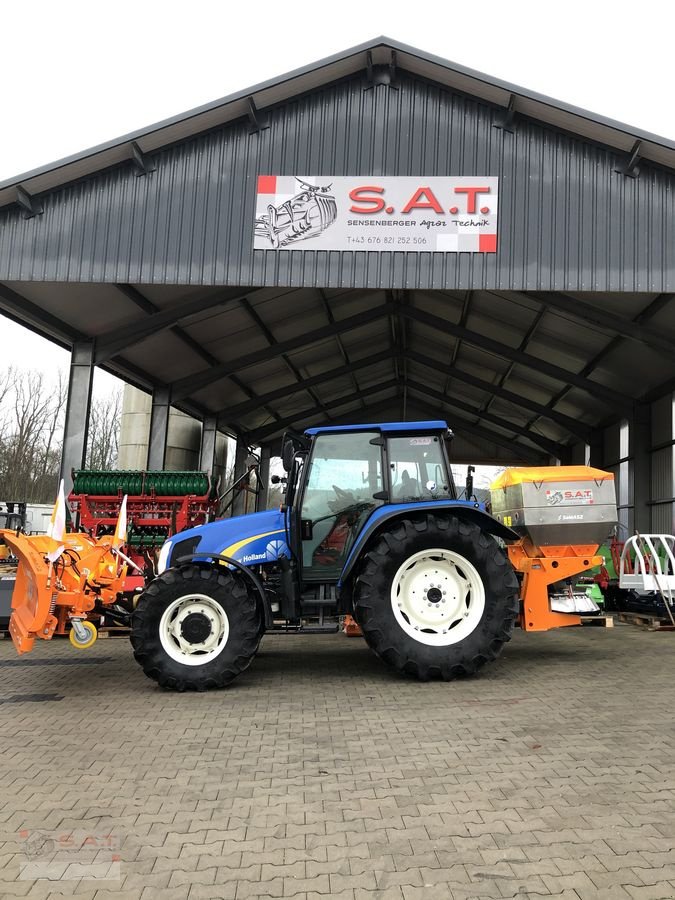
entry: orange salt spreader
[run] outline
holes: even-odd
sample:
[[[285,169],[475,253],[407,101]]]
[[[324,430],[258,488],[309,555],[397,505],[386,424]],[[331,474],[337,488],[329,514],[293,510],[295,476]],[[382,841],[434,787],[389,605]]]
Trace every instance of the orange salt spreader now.
[[[508,468],[490,485],[492,515],[521,535],[521,539],[507,546],[508,556],[516,572],[522,575],[520,625],[526,631],[542,631],[558,627],[580,624],[582,613],[597,612],[597,607],[584,592],[574,591],[574,581],[581,572],[603,564],[603,559],[596,553],[618,521],[613,474],[587,466]]]

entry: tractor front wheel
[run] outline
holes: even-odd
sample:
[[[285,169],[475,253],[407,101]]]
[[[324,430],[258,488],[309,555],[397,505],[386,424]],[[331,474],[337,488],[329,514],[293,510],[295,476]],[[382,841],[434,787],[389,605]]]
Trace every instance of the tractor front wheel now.
[[[365,555],[355,582],[355,616],[370,647],[384,660],[400,672],[424,680],[434,678],[447,680],[473,674],[485,663],[496,658],[505,642],[510,639],[518,607],[518,582],[508,559],[493,537],[472,524],[455,518],[429,514],[420,518],[399,520],[378,538]]]
[[[248,666],[255,655],[260,639],[260,617],[255,600],[245,583],[229,570],[219,567],[188,565],[181,568],[168,570],[149,584],[139,600],[133,615],[131,640],[135,657],[147,675],[164,687],[180,691],[189,690],[203,691],[227,685]]]

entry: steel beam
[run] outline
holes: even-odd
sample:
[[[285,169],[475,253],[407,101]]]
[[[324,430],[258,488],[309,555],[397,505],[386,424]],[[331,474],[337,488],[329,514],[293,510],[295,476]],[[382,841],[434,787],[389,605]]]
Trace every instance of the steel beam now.
[[[237,438],[235,454],[235,461],[233,477],[235,485],[246,473],[248,468],[249,449],[247,441],[242,438]],[[246,514],[248,491],[246,490],[249,481],[243,480],[240,485],[234,488],[234,495],[232,505],[232,515],[235,516]]]
[[[563,445],[546,438],[488,412],[482,410],[452,396],[448,396],[439,391],[414,381],[409,380],[407,384],[412,389],[446,405],[475,416],[480,420],[491,423],[504,430],[519,434],[538,446],[547,453],[560,459],[564,451]]]
[[[215,416],[209,416],[203,420],[201,440],[199,466],[201,471],[207,472],[210,476],[214,476],[217,428],[217,420]]]
[[[278,422],[254,431],[249,434],[249,439],[256,444],[268,441],[277,432],[290,425],[297,424],[302,428],[306,421],[314,418],[324,412],[323,406],[316,406],[284,417]],[[328,401],[330,408],[344,406],[364,397],[368,397],[399,386],[399,380],[391,379],[357,392],[353,392],[340,398]]]
[[[632,461],[632,487],[633,493],[634,529],[643,534],[651,532],[651,512],[648,501],[652,497],[651,480],[651,405],[636,403],[630,425],[630,438]]]
[[[269,446],[260,448],[260,463],[258,471],[258,494],[256,500],[256,511],[263,511],[267,508],[270,470],[270,465],[271,451]]]
[[[572,434],[586,441],[590,441],[593,431],[578,421],[543,405],[486,381],[461,370],[419,353],[410,350],[408,354],[409,359],[432,369],[436,372],[442,372],[450,377],[497,396],[518,407],[528,409],[555,422]]]
[[[176,324],[169,326],[169,330],[174,334],[188,347],[205,362],[210,366],[218,365],[219,361],[197,341],[182,328]],[[116,284],[116,288],[130,299],[141,309],[150,315],[160,312],[159,308],[145,297],[132,285]],[[229,378],[246,396],[257,402],[256,394],[247,386],[233,375]],[[265,407],[273,418],[278,418],[277,414],[269,408]]]
[[[65,482],[65,493],[67,497],[73,487],[72,470],[84,468],[86,459],[89,419],[94,368],[94,346],[92,341],[78,341],[72,347],[68,389],[65,413],[64,435],[60,468],[60,478]]]
[[[334,324],[335,318],[329,302],[326,296],[325,290],[320,288],[318,291],[324,310],[328,319],[329,323]],[[336,339],[339,348],[344,361],[348,367],[351,363],[350,357],[347,352],[342,338],[338,335]],[[358,382],[352,371],[351,375],[355,390],[359,391],[359,386]],[[365,401],[362,401],[362,405],[365,406]]]
[[[16,185],[16,202],[22,210],[23,218],[27,219],[32,218],[43,213],[43,204],[39,201],[24,188],[20,185]]]
[[[547,311],[543,306],[536,314],[519,345],[518,349],[521,351],[526,351],[530,341],[538,328]],[[511,362],[504,373],[499,376],[498,381],[498,386],[503,387],[508,379],[512,374],[516,364],[515,362]],[[483,408],[484,412],[488,412],[491,405],[495,398],[493,393],[488,399]]]
[[[365,423],[396,420],[398,413],[398,406],[400,399],[400,392],[375,403],[367,403],[364,409],[359,408],[358,415],[363,418],[359,421]],[[354,424],[355,420],[355,415],[353,411],[338,415],[329,423],[331,427],[343,424]],[[275,438],[271,438],[270,446],[274,447]]]
[[[466,327],[470,310],[473,295],[473,291],[467,290],[464,294],[462,305],[462,309],[459,323],[461,327]],[[457,360],[461,346],[461,342],[458,338],[454,344],[451,359],[451,365],[454,366]],[[449,376],[446,382],[446,392],[448,391],[450,386],[451,376]]]
[[[381,305],[347,318],[278,343],[272,347],[265,348],[178,380],[172,384],[175,399],[182,399],[214,382],[255,364],[273,359],[287,352],[306,347],[318,342],[355,329],[378,319],[384,318],[390,312],[386,306]]]
[[[135,171],[136,176],[143,176],[155,171],[156,167],[153,157],[143,152],[136,141],[131,141],[130,146],[131,156]]]
[[[451,430],[455,433],[460,434],[464,432],[475,436],[511,451],[514,451],[513,461],[524,460],[541,464],[548,462],[548,456],[537,452],[535,448],[530,448],[514,440],[510,440],[505,436],[498,435],[489,430],[467,422],[462,419],[452,421]],[[427,403],[416,401],[421,409],[426,409],[428,414],[438,416],[438,407]]]
[[[287,385],[260,396],[256,399],[240,403],[234,406],[221,410],[218,414],[220,422],[230,422],[257,409],[262,405],[273,402],[279,399],[284,399],[297,393],[305,391],[309,387],[313,387],[347,375],[380,362],[391,359],[391,352],[387,350],[380,353],[335,369],[330,370],[319,375],[304,379],[301,383]]]
[[[38,306],[4,284],[0,284],[0,311],[6,312],[9,317],[36,330],[42,335],[65,343],[70,347],[76,342],[87,341],[87,336],[50,313],[43,310]]]
[[[408,306],[401,311],[403,315],[429,327],[438,332],[450,334],[499,357],[508,359],[539,372],[556,381],[576,386],[590,394],[603,399],[609,405],[620,410],[626,410],[631,405],[625,396],[594,381],[504,344],[486,336],[449,322],[433,314],[421,309]]]
[[[256,310],[255,310],[245,297],[239,301],[242,307],[256,325],[261,333],[270,346],[276,346],[277,341],[272,332],[264,322]],[[303,382],[303,377],[297,368],[286,353],[282,353],[281,358],[288,369],[299,383]],[[316,403],[320,403],[320,398],[309,389],[309,392]]]
[[[545,308],[554,310],[566,314],[580,322],[589,323],[611,335],[619,335],[628,340],[645,345],[664,353],[671,358],[675,345],[675,336],[669,337],[659,330],[648,325],[639,323],[609,310],[604,311],[567,294],[559,292],[551,293],[522,293],[511,291],[504,294],[525,298],[533,298]],[[499,292],[487,292],[498,296]]]
[[[675,299],[675,294],[669,293],[661,293],[652,300],[645,309],[631,320],[635,324],[642,325],[650,320]],[[584,376],[588,375],[614,350],[621,345],[624,338],[618,334],[583,367],[582,372]],[[553,407],[565,397],[570,389],[568,385],[557,393],[547,405],[546,409]],[[643,402],[657,397],[667,392],[667,383],[661,393],[648,392],[650,393],[642,398]],[[537,420],[535,416],[528,424],[530,428]],[[675,378],[671,382],[675,390]]]
[[[239,291],[232,293],[220,293],[190,300],[183,300],[167,309],[159,310],[151,302],[146,300],[145,310],[151,313],[146,318],[111,330],[97,339],[96,362],[98,364],[127,349],[189,317],[221,305],[225,305],[248,295],[253,292],[243,294]],[[130,285],[118,286],[118,289],[124,288],[123,293],[129,296],[131,291],[139,297],[143,296]]]
[[[171,400],[171,395],[169,387],[156,387],[153,392],[152,399],[148,455],[148,470],[163,470],[165,465],[168,429]]]

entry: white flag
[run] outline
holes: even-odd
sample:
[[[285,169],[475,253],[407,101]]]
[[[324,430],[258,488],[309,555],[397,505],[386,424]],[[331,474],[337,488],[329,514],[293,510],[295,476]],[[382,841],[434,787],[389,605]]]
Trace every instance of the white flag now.
[[[118,548],[127,542],[127,495],[125,494],[122,501],[113,538],[112,547],[114,548]]]
[[[46,555],[49,560],[53,563],[58,559],[64,550],[63,539],[66,528],[66,507],[64,489],[64,481],[61,479],[58,495],[52,513],[47,531],[47,536],[52,539],[53,545]]]

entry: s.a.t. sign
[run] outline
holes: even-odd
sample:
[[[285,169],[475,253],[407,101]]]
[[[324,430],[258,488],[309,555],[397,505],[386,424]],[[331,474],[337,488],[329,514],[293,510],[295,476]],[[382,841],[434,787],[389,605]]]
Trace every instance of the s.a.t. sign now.
[[[468,252],[495,253],[497,246],[498,177],[373,177],[289,176],[259,175],[257,181],[254,248],[270,250],[292,249],[427,252]]]

